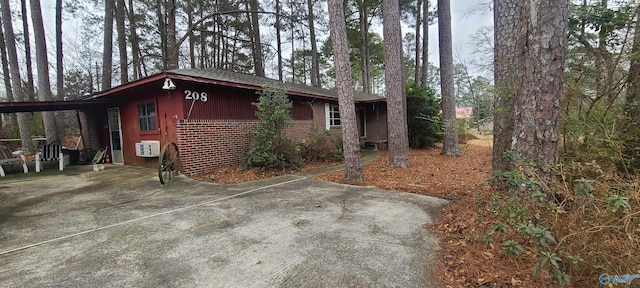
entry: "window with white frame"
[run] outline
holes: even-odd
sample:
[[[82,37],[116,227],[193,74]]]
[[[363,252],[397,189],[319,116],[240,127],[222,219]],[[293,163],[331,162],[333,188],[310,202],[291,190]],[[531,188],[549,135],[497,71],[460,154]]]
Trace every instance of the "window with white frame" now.
[[[325,106],[326,130],[327,129],[328,131],[331,127],[340,126],[341,124],[339,108],[340,107],[336,104],[330,104],[326,103]]]

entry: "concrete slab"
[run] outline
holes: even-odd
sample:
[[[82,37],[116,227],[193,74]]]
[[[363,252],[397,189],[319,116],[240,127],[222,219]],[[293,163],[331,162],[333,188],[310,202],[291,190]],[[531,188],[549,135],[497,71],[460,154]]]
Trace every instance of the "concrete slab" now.
[[[225,185],[201,182],[182,177],[169,185],[160,186],[153,169],[108,165],[104,171],[92,173],[90,166],[71,166],[63,171],[9,175],[0,180],[0,283],[5,287],[356,287],[436,287],[429,277],[438,241],[421,225],[431,222],[438,208],[447,201],[431,197],[323,182],[293,175],[236,185]]]

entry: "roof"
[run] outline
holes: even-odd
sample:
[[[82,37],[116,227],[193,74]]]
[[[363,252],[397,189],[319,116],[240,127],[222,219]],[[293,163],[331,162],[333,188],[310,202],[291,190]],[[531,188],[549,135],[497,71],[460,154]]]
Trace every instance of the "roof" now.
[[[212,80],[217,82],[217,84],[228,86],[242,86],[250,89],[261,90],[265,88],[275,88],[283,90],[288,94],[309,97],[313,97],[334,99],[338,98],[336,91],[294,83],[287,83],[274,79],[224,70],[216,69],[175,69],[166,72],[167,76],[175,75],[177,78],[199,82],[209,82],[201,80]],[[363,93],[355,91],[354,96],[356,102],[373,102],[386,101],[386,98],[376,95]]]
[[[92,106],[98,106],[106,104],[107,102],[103,100],[71,100],[69,101],[53,101],[31,102],[0,102],[0,113],[34,112],[43,111],[59,111],[68,110],[85,109]]]
[[[262,90],[266,88],[273,88],[280,89],[289,95],[323,99],[338,100],[337,91],[293,83],[287,83],[274,79],[224,70],[216,69],[176,69],[160,73],[96,93],[78,96],[74,100],[63,101],[21,102],[0,102],[0,113],[72,110],[108,104],[110,99],[101,97],[120,91],[141,85],[158,81],[163,81],[166,77],[197,82],[206,83],[257,90]],[[386,97],[354,91],[354,100],[358,103],[381,102],[386,101]]]

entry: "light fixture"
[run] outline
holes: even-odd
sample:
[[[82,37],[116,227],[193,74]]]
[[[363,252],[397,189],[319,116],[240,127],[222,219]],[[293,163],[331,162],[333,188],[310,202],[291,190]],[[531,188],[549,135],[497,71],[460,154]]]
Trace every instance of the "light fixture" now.
[[[175,90],[176,88],[175,84],[174,84],[170,78],[165,78],[164,84],[162,88],[164,90]]]

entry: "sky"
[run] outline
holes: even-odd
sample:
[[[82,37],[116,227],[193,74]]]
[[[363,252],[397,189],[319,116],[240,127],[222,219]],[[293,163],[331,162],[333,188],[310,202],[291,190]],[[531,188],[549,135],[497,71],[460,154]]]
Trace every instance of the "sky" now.
[[[493,25],[492,11],[487,8],[479,9],[481,2],[492,2],[487,0],[451,0],[453,49],[454,61],[464,60],[468,65],[477,56],[473,55],[474,47],[471,37],[481,28]],[[54,29],[55,17],[55,1],[45,0],[40,3],[42,3],[43,15],[48,43],[48,47],[50,60],[51,64],[55,58],[53,38],[55,39]],[[438,25],[437,23],[430,26],[429,33],[429,61],[437,66],[439,62],[438,47]],[[66,23],[63,32],[68,36],[75,33],[74,29],[79,28],[70,23]],[[431,8],[437,6],[436,0],[431,0]],[[411,32],[408,27],[403,27],[402,33]],[[382,35],[382,28],[380,27],[378,32]]]
[[[492,12],[487,9],[478,10],[480,2],[487,2],[489,1],[469,0],[451,0],[452,26],[453,49],[454,61],[457,61],[457,55],[468,63],[474,58],[473,52],[474,50],[474,44],[471,39],[472,35],[476,33],[481,27],[493,26],[493,17]],[[429,49],[431,51],[428,60],[438,66],[439,61],[438,48],[438,24],[430,25],[429,36]],[[434,2],[432,5],[436,5]]]

